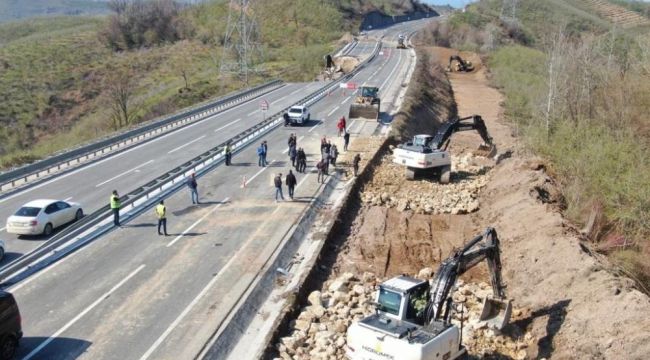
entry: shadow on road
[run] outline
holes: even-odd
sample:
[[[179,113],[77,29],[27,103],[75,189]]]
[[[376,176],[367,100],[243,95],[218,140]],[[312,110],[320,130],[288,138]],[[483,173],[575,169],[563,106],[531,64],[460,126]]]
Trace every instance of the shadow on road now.
[[[155,223],[138,223],[140,224],[135,224],[123,225],[124,228],[142,228],[151,227],[155,227],[158,225]]]
[[[39,353],[32,356],[32,358],[39,359],[76,359],[85,353],[92,343],[86,340],[61,337],[56,337],[51,340]],[[25,336],[20,341],[20,345],[16,354],[16,359],[22,359],[49,338],[43,337],[33,337]]]
[[[12,252],[6,252],[4,255],[4,256],[0,262],[0,265],[4,265],[9,263],[22,256],[23,254],[24,253]]]

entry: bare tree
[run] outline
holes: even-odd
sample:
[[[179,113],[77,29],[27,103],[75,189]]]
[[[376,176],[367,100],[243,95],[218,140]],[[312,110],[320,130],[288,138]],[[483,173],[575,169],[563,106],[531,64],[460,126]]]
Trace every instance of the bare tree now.
[[[110,116],[115,130],[117,130],[132,123],[136,116],[138,109],[137,105],[134,100],[136,83],[131,72],[120,72],[118,71],[107,79],[106,87],[108,99],[110,103],[111,112]]]

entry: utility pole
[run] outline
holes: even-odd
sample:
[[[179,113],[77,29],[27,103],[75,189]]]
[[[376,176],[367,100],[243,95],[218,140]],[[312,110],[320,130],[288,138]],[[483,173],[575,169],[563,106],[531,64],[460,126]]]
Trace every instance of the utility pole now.
[[[260,70],[256,67],[262,60],[262,54],[261,47],[258,41],[259,37],[259,33],[257,24],[254,18],[252,7],[253,0],[230,0],[229,8],[229,12],[220,65],[220,76],[229,73],[234,73],[238,75],[247,86],[249,82],[249,72],[256,72]]]

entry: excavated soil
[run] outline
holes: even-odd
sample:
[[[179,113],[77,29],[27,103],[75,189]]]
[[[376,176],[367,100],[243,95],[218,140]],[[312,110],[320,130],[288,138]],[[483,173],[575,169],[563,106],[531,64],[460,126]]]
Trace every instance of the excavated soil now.
[[[454,163],[451,185],[441,185],[427,179],[409,182],[390,160],[390,154],[386,154],[342,217],[343,229],[329,246],[319,266],[321,281],[314,289],[309,301],[276,344],[276,356],[286,359],[342,359],[346,329],[352,321],[372,312],[372,291],[374,284],[397,274],[407,274],[430,278],[432,272],[449,253],[489,226],[495,227],[501,241],[501,253],[508,298],[513,301],[513,316],[510,324],[500,334],[477,323],[480,299],[491,292],[486,269],[482,264],[461,278],[452,296],[456,303],[463,303],[466,309],[464,342],[469,350],[471,359],[647,359],[650,352],[650,302],[647,296],[636,289],[632,281],[613,272],[606,260],[594,254],[561,215],[562,200],[554,180],[545,171],[545,162],[528,154],[518,143],[509,126],[502,122],[502,94],[488,85],[485,68],[479,65],[473,73],[448,73],[460,117],[481,114],[498,148],[498,162],[487,163],[471,154],[481,140],[475,132],[461,133],[453,137],[449,150],[458,160]],[[452,50],[432,47],[431,59],[444,67]],[[442,204],[453,196],[469,199],[453,214]],[[476,64],[481,64],[478,56],[460,53]],[[456,110],[450,107],[445,113],[450,116]],[[441,66],[431,66],[432,71],[441,71]],[[444,119],[428,119],[435,124]]]

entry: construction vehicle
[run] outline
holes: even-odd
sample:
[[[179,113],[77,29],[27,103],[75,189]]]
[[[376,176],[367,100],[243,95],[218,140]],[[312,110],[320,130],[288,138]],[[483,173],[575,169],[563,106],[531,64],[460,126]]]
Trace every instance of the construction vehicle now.
[[[451,72],[451,71],[460,72],[470,72],[474,70],[474,66],[471,61],[466,60],[462,59],[459,55],[452,55],[449,59],[449,64],[446,71]]]
[[[407,49],[407,47],[405,44],[406,37],[405,36],[400,34],[398,37],[398,40],[397,49]]]
[[[458,277],[485,259],[490,273],[493,292],[493,298],[486,297],[483,301],[483,307],[479,320],[491,328],[499,330],[508,324],[512,308],[510,301],[505,300],[505,287],[502,283],[499,241],[496,231],[491,227],[476,237],[441,263],[431,282],[402,275],[391,279],[379,285],[375,301],[376,313],[351,324],[347,332],[347,341],[346,356],[350,359],[378,360],[389,359],[412,360],[457,359],[465,355],[466,350],[462,343],[463,317],[464,308],[453,304],[450,295]],[[451,323],[452,313],[461,310],[461,321],[460,326]]]
[[[377,87],[363,86],[359,90],[360,94],[355,99],[354,103],[350,106],[348,119],[351,120],[362,118],[377,121],[379,120],[380,106],[380,100],[378,93],[379,89]]]
[[[452,135],[458,131],[476,130],[484,141],[475,152],[476,156],[492,157],[496,152],[496,148],[488,132],[483,119],[478,114],[469,117],[455,118],[444,123],[439,127],[435,136],[427,135],[415,135],[411,141],[399,145],[393,151],[393,162],[405,166],[407,179],[412,180],[420,173],[432,173],[438,177],[440,183],[449,183],[451,174],[451,157],[447,149]]]

